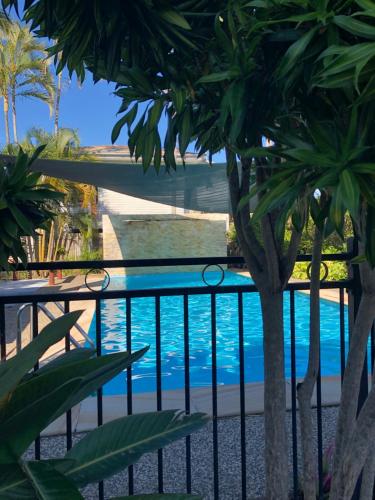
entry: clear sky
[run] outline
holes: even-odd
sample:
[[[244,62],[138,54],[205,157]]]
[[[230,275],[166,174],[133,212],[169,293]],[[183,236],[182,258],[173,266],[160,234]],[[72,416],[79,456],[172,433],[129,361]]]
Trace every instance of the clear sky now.
[[[68,77],[64,77],[64,88],[61,99],[59,127],[73,128],[78,130],[82,145],[99,145],[112,143],[110,138],[112,128],[117,119],[116,114],[122,100],[114,95],[114,85],[103,81],[93,84],[90,72],[87,76],[82,86],[78,85],[75,78],[70,82]],[[28,129],[34,126],[53,132],[53,117],[49,117],[49,110],[47,105],[34,100],[26,99],[18,99],[17,105],[18,121],[18,133],[21,140]],[[0,140],[3,145],[5,141],[3,117],[1,115],[0,126]],[[127,134],[125,129],[118,139],[117,144],[126,144]]]

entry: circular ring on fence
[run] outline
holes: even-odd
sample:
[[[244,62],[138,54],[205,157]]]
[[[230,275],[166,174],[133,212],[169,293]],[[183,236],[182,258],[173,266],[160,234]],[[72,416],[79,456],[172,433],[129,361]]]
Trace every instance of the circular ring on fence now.
[[[322,282],[326,280],[328,276],[329,272],[328,266],[327,266],[325,262],[321,262],[321,266],[322,265],[324,269],[324,273],[323,276],[320,281]],[[307,267],[306,272],[308,279],[311,280],[311,266],[312,266],[311,262],[310,262]]]
[[[201,274],[203,282],[209,287],[216,287],[220,286],[223,282],[225,277],[225,273],[223,268],[221,265],[217,264],[207,264],[203,269]],[[205,274],[208,268],[213,267],[211,266],[215,266],[220,269],[221,275],[221,276],[218,282],[214,284],[210,284],[206,279]]]
[[[89,290],[93,292],[97,292],[99,290],[96,290],[89,285],[87,281],[89,274],[93,272],[94,271],[103,271],[105,275],[105,277],[102,288],[101,287],[100,291],[103,291],[107,289],[110,283],[110,276],[108,272],[108,271],[103,268],[92,268],[87,271],[85,275],[85,285]]]

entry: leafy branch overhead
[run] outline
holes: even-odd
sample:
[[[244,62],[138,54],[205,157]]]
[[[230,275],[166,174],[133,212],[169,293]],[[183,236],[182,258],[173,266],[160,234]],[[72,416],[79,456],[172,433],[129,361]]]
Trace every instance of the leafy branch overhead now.
[[[203,414],[185,415],[175,410],[138,414],[114,420],[87,434],[61,458],[36,461],[23,459],[22,455],[45,427],[85,398],[136,361],[147,351],[147,347],[131,354],[125,352],[96,357],[94,350],[82,348],[72,350],[43,365],[37,370],[32,370],[48,348],[65,337],[79,318],[81,311],[75,311],[63,316],[46,326],[36,339],[13,358],[0,364],[0,498],[54,499],[59,498],[79,499],[83,498],[78,488],[107,478],[138,461],[143,454],[161,448],[174,440],[186,436],[206,423],[206,418]],[[174,500],[184,500],[196,498],[189,495],[167,495]],[[29,422],[28,426],[23,425],[25,421]]]
[[[9,268],[8,260],[11,256],[16,263],[18,258],[26,262],[26,256],[22,246],[21,238],[25,236],[35,236],[38,229],[45,228],[47,224],[55,214],[59,204],[65,196],[43,182],[41,174],[31,171],[30,167],[45,147],[43,146],[35,150],[34,154],[30,157],[20,149],[14,164],[3,161],[0,168],[0,267],[4,269]]]

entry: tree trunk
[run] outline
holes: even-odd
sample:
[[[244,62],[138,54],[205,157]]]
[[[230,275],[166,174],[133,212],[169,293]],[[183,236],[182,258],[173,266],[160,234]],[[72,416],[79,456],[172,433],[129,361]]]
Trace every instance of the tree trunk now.
[[[262,290],[260,293],[263,319],[264,374],[264,408],[265,430],[265,455],[266,477],[266,500],[287,500],[289,488],[288,479],[288,467],[287,438],[285,417],[286,413],[286,394],[284,360],[283,299],[282,291],[274,293]]]
[[[304,500],[316,500],[316,463],[313,442],[313,425],[311,405],[311,401],[319,369],[320,353],[320,271],[323,237],[320,230],[316,227],[314,238],[311,269],[310,298],[310,328],[308,368],[302,383],[298,385],[297,392],[299,407],[301,430],[301,441],[303,464],[303,486]]]
[[[342,449],[340,458],[339,467],[335,474],[330,496],[330,500],[351,500],[359,477],[365,466],[370,453],[374,453],[373,448],[375,440],[375,428],[374,424],[375,418],[375,389],[373,387],[360,412],[357,421],[354,423],[350,438]]]
[[[371,446],[365,465],[362,476],[360,500],[367,500],[373,498],[374,487],[375,471],[375,454],[373,450],[373,446]]]
[[[12,113],[13,133],[14,141],[17,145],[18,143],[17,127],[16,110],[16,99],[15,90],[13,87],[11,94],[11,103]]]
[[[54,246],[55,240],[55,224],[53,220],[51,223],[49,237],[48,247],[47,252],[47,256],[46,260],[49,261],[53,260],[52,259]]]
[[[54,134],[56,135],[58,131],[59,125],[59,112],[61,95],[62,79],[62,75],[61,71],[58,75],[57,80],[56,98],[55,102],[54,119]]]
[[[8,119],[9,103],[8,96],[4,96],[4,101],[3,105],[4,113],[5,135],[6,139],[6,145],[9,145],[10,143],[9,123]]]
[[[373,404],[375,409],[375,395],[373,387],[357,419],[358,399],[362,372],[367,350],[367,342],[375,315],[375,271],[370,268],[368,263],[360,264],[362,289],[363,291],[351,337],[349,351],[344,376],[335,442],[334,470],[330,500],[339,500],[350,499],[350,494],[361,472],[374,438],[367,434],[373,429],[365,429],[365,423],[374,428],[371,418],[375,418],[375,410],[373,413]],[[361,433],[358,432],[358,425],[361,425]]]

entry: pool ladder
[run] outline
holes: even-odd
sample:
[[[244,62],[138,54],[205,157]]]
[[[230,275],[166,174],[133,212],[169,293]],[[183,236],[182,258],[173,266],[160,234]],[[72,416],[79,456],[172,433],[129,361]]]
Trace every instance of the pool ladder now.
[[[22,305],[17,312],[17,326],[16,349],[17,353],[21,350],[22,346],[22,325],[21,321],[23,312],[28,309],[32,307],[33,303],[27,303]],[[91,347],[95,347],[95,345],[83,328],[77,323],[75,323],[74,327]],[[36,306],[46,317],[52,321],[58,318],[43,304],[39,304],[39,302]],[[69,336],[71,344],[76,348],[80,348],[82,347],[80,343],[74,339],[71,334]],[[61,304],[57,302],[52,302],[63,314],[65,313],[64,309]],[[32,340],[32,332],[31,321],[30,324],[30,343]]]

